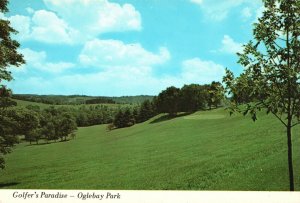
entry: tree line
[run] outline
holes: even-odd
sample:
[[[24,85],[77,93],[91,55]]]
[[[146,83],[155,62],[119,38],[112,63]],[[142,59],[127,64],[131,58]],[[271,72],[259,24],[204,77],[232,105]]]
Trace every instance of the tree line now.
[[[16,103],[8,97],[2,97],[0,100],[1,108],[1,121],[0,128],[3,134],[9,137],[14,137],[14,139],[24,136],[24,139],[32,144],[32,142],[36,142],[37,145],[41,139],[47,142],[60,140],[65,142],[70,136],[74,139],[77,127],[91,126],[92,125],[107,124],[112,122],[114,117],[117,112],[116,108],[100,105],[89,105],[87,106],[83,105],[78,108],[72,107],[51,106],[42,109],[36,105],[29,105],[25,107],[12,107],[17,105]]]
[[[71,105],[92,104],[109,104],[107,103],[114,104],[139,104],[148,99],[150,100],[154,97],[152,96],[143,95],[133,96],[109,97],[107,96],[98,96],[76,95],[46,95],[26,94],[13,94],[12,97],[14,99],[32,102],[38,103],[42,103],[52,105]]]
[[[160,113],[166,113],[172,117],[176,116],[178,112],[187,112],[191,113],[196,111],[214,107],[216,108],[221,105],[224,98],[224,89],[221,83],[213,81],[211,84],[207,84],[203,85],[195,84],[185,85],[181,88],[177,88],[173,86],[167,88],[161,92],[151,100],[146,100],[139,106],[132,108],[123,108],[118,111],[115,116],[112,124],[108,127],[109,129],[118,128],[128,127],[134,125],[135,123],[139,123],[143,122],[156,115]]]

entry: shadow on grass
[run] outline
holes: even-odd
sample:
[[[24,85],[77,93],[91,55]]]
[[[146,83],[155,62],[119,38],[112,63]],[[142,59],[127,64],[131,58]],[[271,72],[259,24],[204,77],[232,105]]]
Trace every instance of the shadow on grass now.
[[[46,142],[38,143],[39,144],[35,143],[34,143],[26,145],[26,147],[30,147],[37,146],[46,145],[60,143],[64,142],[68,142],[72,140],[73,139],[69,139],[65,140],[57,140],[56,142],[54,141],[50,142]]]
[[[16,182],[12,182],[10,183],[0,183],[0,188],[4,188],[17,185],[21,183]]]
[[[168,114],[166,115],[164,115],[150,122],[150,124],[153,124],[169,120],[176,118],[185,116],[193,114],[195,112],[186,112],[184,113],[179,113],[175,116],[172,116]]]

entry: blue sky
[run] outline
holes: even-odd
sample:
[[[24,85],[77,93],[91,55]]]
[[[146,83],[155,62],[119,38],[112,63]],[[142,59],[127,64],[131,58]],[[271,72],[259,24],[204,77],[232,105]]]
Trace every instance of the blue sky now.
[[[20,52],[24,55],[27,64],[19,68],[11,67],[14,80],[7,84],[16,93],[51,94],[77,94],[106,96],[139,95],[143,94],[152,95],[157,94],[162,90],[171,85],[178,87],[192,83],[203,84],[221,80],[226,66],[238,75],[243,69],[237,62],[236,52],[241,51],[242,45],[252,39],[252,25],[263,10],[261,0],[176,0],[172,1],[162,0],[30,0],[10,0],[10,12],[4,15],[0,13],[0,17],[9,19],[14,28],[18,30],[19,34],[14,36],[21,44]]]

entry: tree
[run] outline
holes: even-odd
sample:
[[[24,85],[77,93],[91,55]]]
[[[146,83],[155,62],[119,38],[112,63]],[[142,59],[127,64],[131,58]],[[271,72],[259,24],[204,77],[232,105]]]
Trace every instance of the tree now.
[[[224,97],[224,89],[221,83],[213,81],[209,86],[208,89],[209,98],[208,99],[208,105],[211,110],[212,105],[213,106],[215,106],[217,108],[221,103]]]
[[[200,109],[204,109],[206,105],[207,96],[207,92],[204,86],[203,86],[196,84],[192,84],[190,85],[185,85],[181,88],[180,93],[180,109],[185,112],[194,112]]]
[[[287,143],[288,154],[287,152],[288,164],[290,190],[294,191],[294,182],[292,150],[292,128],[300,123],[300,53],[300,4],[299,0],[264,0],[264,10],[263,14],[254,25],[253,33],[254,39],[244,46],[243,52],[238,54],[239,58],[239,63],[243,65],[245,68],[243,77],[247,77],[251,82],[252,87],[247,87],[254,101],[246,105],[245,110],[233,103],[231,110],[237,110],[245,114],[250,113],[254,121],[257,119],[256,112],[262,109],[266,109],[267,113],[273,114],[286,129]],[[229,92],[236,88],[236,84],[240,77],[235,78],[228,69],[224,81]]]
[[[43,126],[41,130],[41,134],[43,135],[47,142],[48,144],[48,141],[53,140],[55,140],[55,142],[58,138],[55,133],[55,127],[53,122],[52,119],[49,119],[47,123]]]
[[[42,137],[42,130],[41,128],[37,128],[32,130],[28,133],[30,137],[30,138],[35,141],[38,146],[39,141]]]
[[[113,123],[113,125],[117,128],[129,127],[135,124],[135,120],[133,114],[129,108],[124,109],[126,110],[120,109],[119,110],[115,116]]]
[[[176,116],[180,109],[180,89],[173,86],[169,87],[160,93],[157,98],[156,101],[157,108],[160,113],[167,113],[171,116]]]
[[[123,109],[119,109],[119,110],[115,116],[113,123],[113,125],[117,128],[125,127],[124,126],[124,114],[122,110]]]
[[[252,93],[253,82],[250,77],[246,75],[248,74],[242,73],[239,77],[234,80],[234,85],[231,85],[232,87],[230,91],[231,91],[231,100],[232,100],[237,104],[245,104],[250,102],[255,101],[255,97]],[[226,70],[227,71],[227,75],[232,75],[229,77],[233,78],[233,74],[230,73],[230,71]]]
[[[138,113],[137,120],[138,123],[143,122],[147,120],[155,115],[155,113],[153,105],[150,100],[146,100],[141,104],[140,109]]]
[[[71,114],[67,113],[63,113],[58,120],[58,131],[56,132],[61,139],[62,140],[66,141],[67,137],[71,134],[74,133],[75,130],[77,130],[77,126],[75,120],[75,119]]]
[[[15,128],[18,124],[17,125],[17,121],[15,121],[13,117],[9,116],[7,111],[2,111],[0,115],[0,168],[3,169],[5,168],[5,161],[3,155],[5,155],[11,152],[12,150],[12,148],[19,140],[17,136],[17,132],[15,129]]]
[[[25,135],[25,139],[30,142],[31,145],[32,143],[32,141],[36,141],[36,137],[37,133],[36,129],[38,128],[40,123],[39,118],[37,113],[33,111],[25,109],[18,109],[16,112],[15,119],[17,120],[18,124],[18,134]]]
[[[18,53],[17,49],[21,45],[15,40],[11,39],[11,35],[18,32],[12,28],[8,20],[0,19],[0,168],[4,168],[5,164],[3,156],[11,151],[11,147],[16,143],[17,138],[15,138],[14,129],[15,122],[9,122],[12,121],[10,118],[5,117],[5,108],[12,105],[17,105],[13,101],[9,99],[10,95],[10,90],[7,89],[5,85],[3,85],[2,81],[8,81],[12,80],[11,72],[7,68],[11,66],[19,66],[25,63],[22,55]],[[8,2],[7,0],[2,0],[0,3],[0,12],[8,12],[7,6]]]

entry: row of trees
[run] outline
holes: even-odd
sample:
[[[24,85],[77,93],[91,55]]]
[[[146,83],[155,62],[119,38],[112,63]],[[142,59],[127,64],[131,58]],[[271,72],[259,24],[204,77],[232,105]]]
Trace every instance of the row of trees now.
[[[221,104],[224,98],[224,90],[222,85],[218,82],[213,82],[209,85],[197,85],[199,84],[184,85],[181,89],[173,86],[167,88],[161,92],[158,96],[154,97],[152,101],[147,100],[143,102],[140,106],[133,108],[128,108],[120,109],[115,116],[113,123],[113,125],[108,128],[116,127],[117,128],[128,127],[133,125],[137,123],[143,122],[156,115],[160,113],[167,113],[171,116],[175,116],[179,112],[194,112],[198,110],[209,108],[210,109],[214,106],[216,109]]]
[[[96,105],[66,106],[49,106],[48,108],[42,109],[41,110],[40,106],[34,105],[29,105],[25,107],[30,110],[34,111],[39,114],[43,114],[46,111],[50,111],[67,112],[67,113],[72,115],[78,127],[82,127],[95,125],[111,123],[117,111],[117,107],[114,106],[110,107],[106,105]]]
[[[185,85],[180,89],[173,86],[168,88],[160,93],[158,96],[154,98],[153,102],[157,109],[158,113],[167,113],[171,116],[175,116],[179,112],[194,112],[198,110],[203,109],[209,108],[210,109],[214,106],[216,109],[221,104],[224,98],[224,90],[222,85],[218,82],[213,82],[209,85],[199,85],[197,84]]]
[[[20,135],[24,136],[25,140],[31,142],[29,143],[35,142],[38,144],[41,139],[47,140],[47,142],[52,140],[56,141],[59,139],[66,140],[69,135],[73,134],[77,127],[75,120],[72,114],[67,112],[59,111],[54,108],[50,108],[38,113],[38,112],[29,109],[23,108],[8,108],[3,111],[2,115],[6,120],[6,128],[13,136],[17,140]]]
[[[56,141],[59,139],[66,141],[69,135],[74,136],[74,131],[79,127],[111,123],[118,109],[102,105],[98,105],[80,106],[79,108],[73,107],[60,107],[50,106],[47,108],[42,109],[38,106],[34,105],[29,105],[25,108],[10,108],[5,111],[5,115],[15,121],[17,127],[15,129],[17,130],[16,134],[21,135],[25,135],[25,140],[30,142],[30,145],[34,140],[38,145],[38,141],[42,139],[48,141]]]
[[[114,103],[121,104],[138,104],[148,99],[149,100],[153,98],[153,96],[142,95],[134,96],[109,97],[106,97],[102,96],[98,97],[83,95],[46,95],[26,94],[13,94],[12,97],[14,99],[39,103],[43,103],[51,105],[71,105],[92,104],[109,104],[107,103],[116,104]]]
[[[113,121],[112,125],[109,125],[109,129],[116,127],[117,128],[129,127],[137,123],[140,123],[145,121],[156,115],[157,113],[156,107],[153,102],[149,100],[145,100],[140,106],[136,106],[132,108],[128,107],[124,108],[120,108],[119,110],[116,114]]]

